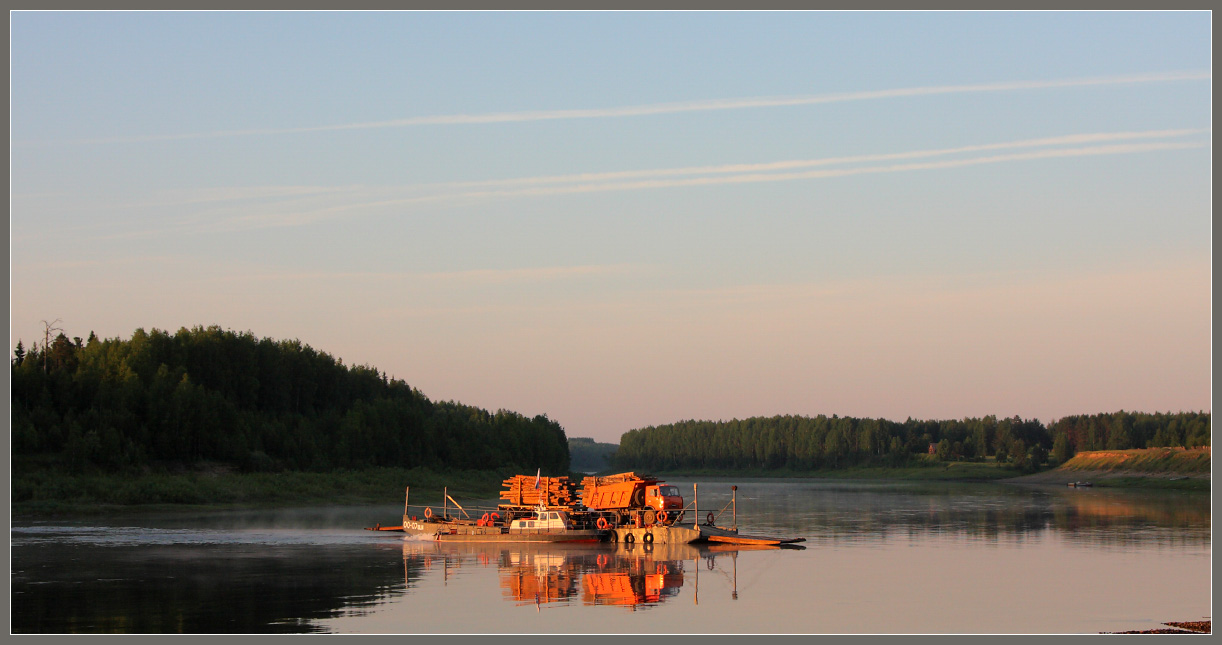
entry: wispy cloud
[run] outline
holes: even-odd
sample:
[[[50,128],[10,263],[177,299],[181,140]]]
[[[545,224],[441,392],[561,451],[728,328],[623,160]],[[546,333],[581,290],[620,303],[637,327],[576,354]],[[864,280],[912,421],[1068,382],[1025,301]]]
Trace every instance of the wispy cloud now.
[[[923,150],[750,163],[642,169],[441,183],[373,186],[361,185],[325,187],[285,186],[222,188],[160,195],[147,204],[192,204],[205,206],[170,223],[164,221],[99,236],[92,239],[125,239],[149,237],[167,233],[211,233],[302,226],[317,222],[428,205],[449,205],[521,198],[789,181],[932,170],[1056,158],[1098,156],[1209,148],[1211,129],[1164,129],[1147,131],[1088,133]]]
[[[747,164],[731,164],[660,169],[651,169],[545,176],[417,185],[418,189],[495,187],[602,181],[643,177],[653,177],[754,172],[767,172],[808,167],[890,161],[951,155],[1017,148],[1028,148],[1135,140],[1173,138],[1208,133],[1209,129],[1169,129],[1150,131],[1102,133],[1091,133],[938,149],[932,149],[894,153],[872,154]]]
[[[388,120],[291,128],[258,128],[175,134],[96,138],[72,142],[79,144],[100,144],[162,142],[195,139],[296,134],[423,126],[469,125],[560,120],[621,118],[694,112],[796,106],[954,94],[982,93],[1208,80],[1212,77],[1209,71],[1181,71],[1158,73],[1090,78],[998,82],[977,84],[930,86],[810,95],[736,98],[599,108],[421,116]]]
[[[431,202],[510,198],[786,181],[953,168],[987,164],[1069,157],[1096,156],[1209,147],[1206,141],[1168,141],[1107,143],[1177,137],[1208,132],[1204,130],[1162,130],[1145,132],[1098,133],[909,152],[764,163],[615,172],[500,180],[488,183],[507,187],[488,190],[453,190],[424,195],[340,204],[309,211],[252,214],[216,222],[210,226],[218,230],[302,225],[378,208],[414,205]],[[1037,148],[1041,149],[1013,153],[895,164],[877,163],[1015,149]],[[1103,143],[1107,145],[1063,147],[1068,144]],[[468,182],[469,187],[478,188],[482,182]],[[827,165],[849,166],[836,168],[818,168]],[[406,188],[419,190],[422,186]]]
[[[331,280],[392,281],[406,281],[426,283],[460,283],[468,285],[480,285],[514,283],[534,283],[575,278],[629,274],[647,269],[646,265],[628,264],[611,264],[607,265],[585,265],[530,267],[503,269],[486,269],[445,272],[340,272],[320,271],[298,272],[258,272],[229,276],[223,279],[247,282],[256,281],[290,282]]]

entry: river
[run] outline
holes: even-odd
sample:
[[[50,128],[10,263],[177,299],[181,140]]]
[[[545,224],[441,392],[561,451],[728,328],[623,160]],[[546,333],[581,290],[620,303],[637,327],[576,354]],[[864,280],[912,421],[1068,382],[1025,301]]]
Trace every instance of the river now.
[[[804,548],[741,550],[692,545],[598,545],[559,547],[442,544],[361,530],[365,526],[395,523],[403,506],[217,512],[15,522],[11,530],[12,633],[699,633],[973,633],[1006,634],[1091,633],[1157,628],[1162,622],[1208,619],[1211,612],[1211,514],[1209,494],[989,484],[875,482],[819,480],[737,480],[737,522],[744,533],[805,537]],[[699,480],[700,513],[725,510],[717,524],[731,524],[730,481]],[[691,481],[672,480],[691,502]]]

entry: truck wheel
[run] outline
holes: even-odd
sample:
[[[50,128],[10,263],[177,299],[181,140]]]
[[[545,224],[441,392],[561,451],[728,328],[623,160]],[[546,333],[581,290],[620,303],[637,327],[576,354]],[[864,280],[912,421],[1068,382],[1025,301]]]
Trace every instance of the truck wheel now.
[[[644,515],[644,525],[653,525],[656,520],[656,513],[652,510],[647,510]]]

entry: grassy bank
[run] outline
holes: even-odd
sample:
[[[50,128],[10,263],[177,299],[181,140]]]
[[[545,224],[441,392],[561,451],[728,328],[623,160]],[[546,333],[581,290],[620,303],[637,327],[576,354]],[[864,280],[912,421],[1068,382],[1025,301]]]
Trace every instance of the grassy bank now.
[[[756,478],[802,478],[943,481],[993,481],[1015,477],[1023,473],[1012,468],[1000,465],[991,459],[983,462],[945,462],[920,457],[907,465],[898,467],[864,466],[835,469],[799,470],[788,469],[694,470],[660,470],[659,475],[691,477],[717,477],[738,476]]]
[[[1058,468],[1063,471],[1106,471],[1112,473],[1178,474],[1209,473],[1211,466],[1211,447],[1186,449],[1182,448],[1155,448],[1124,450],[1112,450],[1080,452]]]
[[[323,504],[394,504],[402,501],[405,487],[412,486],[412,499],[427,503],[440,502],[442,489],[448,486],[450,495],[456,497],[495,497],[503,479],[516,473],[493,471],[463,471],[437,472],[427,469],[375,468],[364,470],[323,473],[298,472],[260,473],[208,472],[125,474],[72,474],[46,469],[16,471],[12,478],[12,516],[43,516],[64,513],[80,514],[154,510],[183,506],[209,508],[281,507]]]
[[[1156,448],[1081,452],[1057,468],[1035,475],[1025,476],[1014,480],[1019,483],[1064,485],[1069,482],[1089,481],[1097,487],[1205,491],[1210,490],[1211,476],[1211,448],[1190,449],[1178,448]]]

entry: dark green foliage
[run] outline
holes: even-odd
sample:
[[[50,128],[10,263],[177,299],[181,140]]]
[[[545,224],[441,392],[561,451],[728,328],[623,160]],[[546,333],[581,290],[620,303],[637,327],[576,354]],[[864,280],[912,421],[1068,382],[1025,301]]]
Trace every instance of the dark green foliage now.
[[[364,469],[370,467],[487,469],[513,467],[525,471],[541,467],[547,472],[568,472],[568,444],[561,426],[543,415],[532,418],[504,410],[494,413],[453,402],[433,403],[420,392],[367,366],[349,366],[296,340],[278,341],[212,327],[169,332],[136,330],[130,340],[89,338],[88,343],[70,341],[62,334],[51,344],[44,371],[43,348],[18,349],[12,362],[12,448],[15,454],[52,454],[73,471],[166,467],[207,461],[231,464],[245,471]]]
[[[1078,452],[1111,449],[1166,447],[1183,447],[1187,448],[1211,445],[1211,412],[1156,413],[1152,414],[1120,411],[1115,413],[1105,413],[1090,415],[1077,415],[1064,417],[1051,424],[1047,430],[1052,434],[1063,433],[1067,438],[1070,456]]]
[[[1139,447],[1210,445],[1210,413],[1144,414],[1123,412],[1061,419],[1046,427],[1036,419],[983,417],[940,421],[907,419],[903,424],[887,420],[838,417],[775,416],[726,421],[687,421],[629,431],[623,435],[613,462],[616,468],[654,470],[725,470],[786,469],[794,471],[868,466],[898,467],[927,452],[934,443],[936,456],[943,461],[980,461],[989,455],[1020,470],[1035,470],[1051,458],[1060,464],[1079,450],[1095,450],[1127,444]]]
[[[611,466],[611,459],[618,447],[617,444],[607,443],[597,443],[592,438],[582,437],[573,437],[568,439],[571,461],[571,468],[578,472],[596,472],[606,470]]]
[[[1067,461],[1074,455],[1070,446],[1067,434],[1063,431],[1059,431],[1055,433],[1051,457],[1053,462],[1058,465]]]

